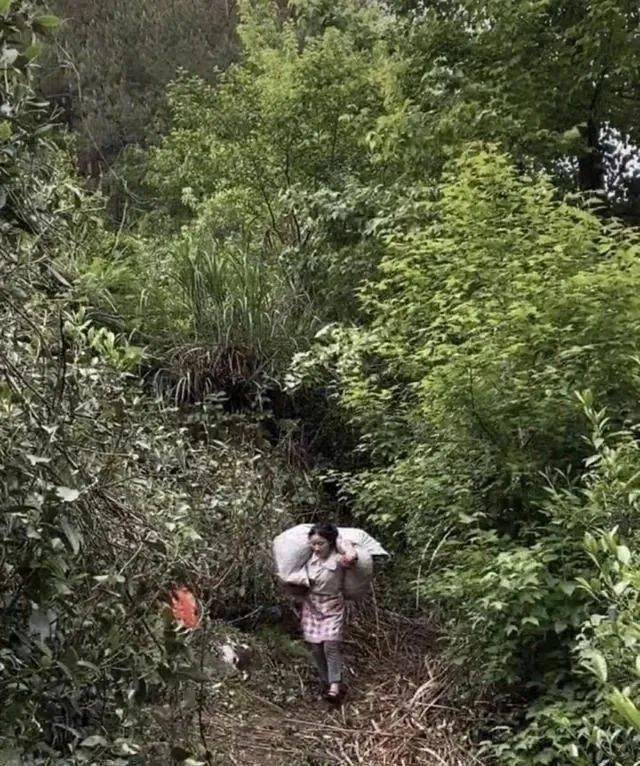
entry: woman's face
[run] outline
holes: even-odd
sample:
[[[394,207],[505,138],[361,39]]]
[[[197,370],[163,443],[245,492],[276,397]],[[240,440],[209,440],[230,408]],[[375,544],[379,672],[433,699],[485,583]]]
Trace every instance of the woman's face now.
[[[309,539],[310,544],[313,551],[319,558],[324,559],[328,557],[331,551],[331,545],[328,540],[318,534],[314,534]]]

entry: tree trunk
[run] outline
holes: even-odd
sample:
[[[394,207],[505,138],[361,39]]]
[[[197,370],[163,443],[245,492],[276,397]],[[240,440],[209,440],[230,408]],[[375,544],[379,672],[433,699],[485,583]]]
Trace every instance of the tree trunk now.
[[[585,153],[578,158],[579,167],[578,174],[578,183],[581,190],[590,191],[603,190],[605,178],[604,173],[603,152],[600,140],[600,126],[590,118],[587,123],[586,140],[587,138],[587,149]]]

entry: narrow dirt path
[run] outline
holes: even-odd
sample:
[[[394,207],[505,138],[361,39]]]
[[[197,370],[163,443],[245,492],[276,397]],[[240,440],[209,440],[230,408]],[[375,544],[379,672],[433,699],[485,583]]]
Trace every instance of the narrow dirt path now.
[[[469,766],[480,763],[464,730],[472,714],[452,705],[452,676],[437,656],[434,633],[425,622],[407,619],[397,614],[368,609],[355,616],[350,625],[346,646],[348,692],[343,704],[335,707],[314,695],[314,681],[305,659],[289,660],[283,668],[275,661],[273,669],[297,678],[297,687],[282,704],[266,699],[248,674],[246,683],[234,686],[234,704],[226,708],[220,705],[209,705],[206,725],[207,735],[223,763],[247,766],[323,766],[333,764],[352,766]]]

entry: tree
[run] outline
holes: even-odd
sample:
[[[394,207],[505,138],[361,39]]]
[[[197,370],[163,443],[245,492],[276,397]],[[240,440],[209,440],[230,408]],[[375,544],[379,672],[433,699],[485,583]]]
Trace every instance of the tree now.
[[[473,139],[500,141],[525,167],[529,160],[555,171],[560,178],[568,175],[578,188],[589,191],[605,189],[607,167],[613,167],[614,148],[606,143],[613,130],[619,141],[639,142],[640,93],[638,89],[640,11],[636,3],[627,0],[534,2],[525,0],[510,3],[464,1],[458,2],[418,3],[409,12],[411,34],[407,45],[412,52],[412,67],[407,71],[402,92],[408,100],[406,128],[417,132],[426,150],[448,148]],[[625,178],[616,178],[615,184],[625,184]]]

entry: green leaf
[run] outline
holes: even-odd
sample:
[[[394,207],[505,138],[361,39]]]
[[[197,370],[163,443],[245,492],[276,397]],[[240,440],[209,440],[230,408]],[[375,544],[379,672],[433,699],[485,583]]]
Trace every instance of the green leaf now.
[[[94,748],[100,746],[107,746],[108,742],[103,736],[97,735],[91,735],[83,740],[80,744],[81,747],[90,748]]]
[[[69,521],[65,516],[61,520],[61,526],[72,548],[74,554],[78,553],[80,549],[81,537],[78,531]]]
[[[631,553],[628,547],[623,545],[619,545],[616,550],[616,554],[618,559],[622,564],[627,565],[631,564]]]
[[[59,28],[61,22],[60,18],[54,15],[44,15],[36,18],[33,23],[34,27],[36,27],[42,30],[53,30]]]
[[[0,14],[6,14],[10,8],[13,0],[0,0]]]
[[[640,731],[640,711],[629,697],[616,689],[609,697],[609,701],[615,709],[631,726]]]
[[[573,758],[578,758],[579,756],[579,751],[577,747],[573,742],[568,748],[568,754]]]
[[[125,576],[115,573],[110,573],[112,574],[98,575],[93,577],[94,580],[99,583],[107,583],[113,585],[125,582]]]
[[[56,487],[56,493],[61,500],[68,503],[73,502],[79,497],[80,492],[76,489],[63,486]]]
[[[588,649],[583,654],[583,665],[593,673],[602,683],[606,683],[608,675],[607,663],[602,653],[594,649]]]
[[[24,50],[24,55],[28,61],[32,61],[39,56],[42,52],[43,48],[39,43],[35,42],[30,45]]]
[[[630,585],[629,581],[623,580],[614,584],[612,588],[616,596],[621,596],[624,592]]]
[[[18,58],[19,54],[18,50],[14,48],[4,48],[0,56],[0,68],[6,69],[12,66]]]
[[[574,142],[581,140],[582,136],[579,126],[573,126],[572,128],[566,131],[562,135],[563,141],[568,144],[576,143]]]
[[[94,671],[98,673],[100,672],[100,669],[94,664],[89,661],[85,660],[78,660],[77,665],[77,666],[81,667],[85,667]]]

